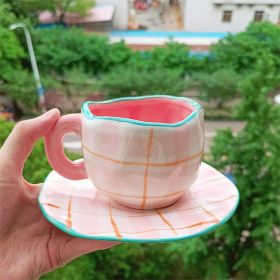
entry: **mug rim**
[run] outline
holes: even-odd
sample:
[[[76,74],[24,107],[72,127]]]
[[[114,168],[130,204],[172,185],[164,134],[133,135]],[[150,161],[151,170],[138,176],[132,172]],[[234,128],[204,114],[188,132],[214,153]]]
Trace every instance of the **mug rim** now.
[[[176,127],[181,126],[190,121],[198,115],[199,111],[203,110],[202,106],[194,100],[186,97],[182,97],[167,95],[147,95],[145,96],[140,96],[126,97],[118,98],[102,101],[88,101],[84,102],[81,108],[82,113],[87,119],[92,120],[98,120],[96,119],[105,120],[109,120],[121,122],[125,122],[145,126],[151,126],[172,127]],[[119,102],[129,100],[137,100],[148,99],[151,98],[164,98],[169,99],[182,100],[186,101],[192,105],[194,109],[192,113],[182,120],[178,122],[172,123],[151,122],[143,121],[127,118],[122,117],[104,116],[97,116],[92,113],[89,108],[89,105],[94,104],[106,104],[115,102]]]

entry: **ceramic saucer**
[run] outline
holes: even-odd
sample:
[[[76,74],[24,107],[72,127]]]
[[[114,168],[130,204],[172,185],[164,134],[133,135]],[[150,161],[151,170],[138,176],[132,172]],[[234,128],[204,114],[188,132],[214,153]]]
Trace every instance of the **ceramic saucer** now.
[[[199,175],[196,181],[190,188],[190,192],[186,193],[174,204],[168,207],[154,210],[138,210],[124,207],[110,200],[99,192],[88,179],[78,181],[74,181],[66,179],[54,171],[49,174],[44,184],[39,197],[39,204],[45,218],[54,225],[63,231],[76,237],[100,240],[120,241],[127,242],[164,242],[192,238],[213,230],[227,221],[233,214],[237,207],[239,199],[239,194],[237,189],[232,182],[214,168],[205,163],[202,163]]]

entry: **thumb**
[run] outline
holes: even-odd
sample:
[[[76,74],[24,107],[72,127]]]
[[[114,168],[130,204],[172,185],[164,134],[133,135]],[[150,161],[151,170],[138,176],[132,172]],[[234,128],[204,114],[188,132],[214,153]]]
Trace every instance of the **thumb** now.
[[[26,160],[29,155],[30,154],[35,143],[38,139],[46,135],[51,129],[59,118],[60,114],[59,109],[53,109],[36,118],[24,121],[17,123],[9,136],[6,140],[0,151],[0,169],[6,167],[16,172],[21,175]]]
[[[95,252],[95,251],[108,249],[117,245],[122,244],[119,242],[108,241],[96,240],[91,240],[76,238],[74,238],[68,242],[64,249],[66,250],[63,253],[63,264],[65,264],[76,258],[80,256],[91,252]]]

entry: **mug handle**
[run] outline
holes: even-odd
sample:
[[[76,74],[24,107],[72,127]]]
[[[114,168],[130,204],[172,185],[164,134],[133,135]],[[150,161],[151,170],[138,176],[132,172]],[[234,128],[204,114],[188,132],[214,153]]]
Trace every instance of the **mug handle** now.
[[[70,114],[60,117],[60,118],[55,125],[51,130],[45,137],[45,149],[48,160],[50,164],[53,168],[56,171],[62,176],[68,179],[75,180],[79,180],[88,178],[84,163],[84,161],[78,162],[74,162],[68,159],[64,153],[63,142],[63,138],[66,133],[73,132],[81,137],[81,114]]]

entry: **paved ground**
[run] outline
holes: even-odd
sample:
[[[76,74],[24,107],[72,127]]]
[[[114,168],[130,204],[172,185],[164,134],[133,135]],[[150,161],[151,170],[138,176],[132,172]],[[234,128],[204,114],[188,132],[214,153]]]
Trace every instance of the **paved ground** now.
[[[231,128],[235,134],[236,133],[238,132],[243,128],[244,124],[243,122],[235,121],[206,121],[205,124],[205,136],[206,140],[205,147],[205,153],[209,152],[209,147],[210,149],[211,142],[217,131],[217,130],[225,128]],[[71,134],[72,135],[66,135],[64,139],[64,145],[66,149],[73,152],[77,152],[81,153],[81,143],[79,138],[75,135]]]

